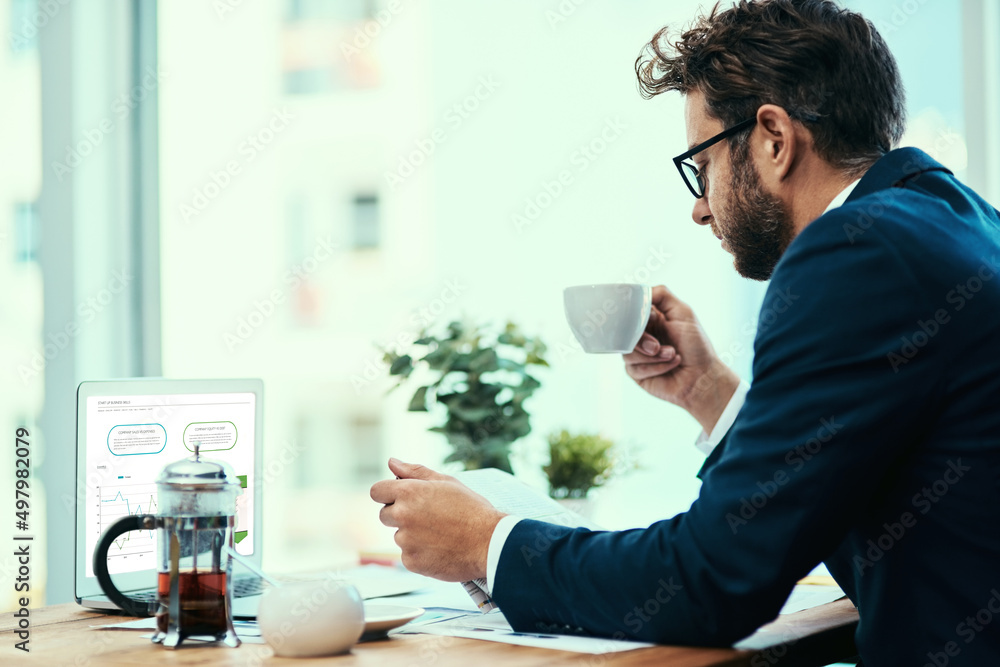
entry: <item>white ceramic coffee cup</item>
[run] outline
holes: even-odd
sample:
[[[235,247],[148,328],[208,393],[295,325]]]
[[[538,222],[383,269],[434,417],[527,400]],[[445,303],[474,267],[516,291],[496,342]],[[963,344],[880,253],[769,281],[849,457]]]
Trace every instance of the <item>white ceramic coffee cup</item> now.
[[[293,583],[267,589],[261,598],[257,619],[262,638],[272,647],[276,656],[295,657],[313,657],[343,653],[349,650],[362,635],[365,625],[363,600],[355,587],[334,579],[323,579],[318,581]]]
[[[567,320],[573,333],[586,353],[631,353],[642,336],[648,321],[651,309],[651,287],[646,285],[623,283],[572,286],[564,289],[564,306]]]

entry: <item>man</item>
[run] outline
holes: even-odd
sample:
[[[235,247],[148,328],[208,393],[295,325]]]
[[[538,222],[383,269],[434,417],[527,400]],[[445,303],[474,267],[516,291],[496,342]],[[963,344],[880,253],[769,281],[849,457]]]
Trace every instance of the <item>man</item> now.
[[[594,532],[507,517],[453,479],[418,466],[389,461],[399,480],[379,482],[371,488],[385,524],[393,527],[407,568],[449,581],[487,577],[494,597],[515,630],[574,632],[696,645],[729,645],[774,618],[796,582],[822,560],[860,610],[857,646],[866,665],[1000,665],[1000,317],[1000,216],[928,155],[911,148],[893,150],[903,131],[903,91],[893,58],[871,23],[827,0],[760,0],[703,16],[672,45],[659,32],[635,67],[646,96],[677,90],[685,95],[687,136],[691,149],[674,161],[695,198],[694,222],[710,227],[746,278],[771,280],[759,317],[752,384],[748,387],[718,359],[690,308],[661,286],[654,290],[655,311],[641,343],[625,359],[627,371],[647,392],[687,409],[705,429],[699,445],[711,454],[701,472],[702,490],[689,511],[641,530]]]

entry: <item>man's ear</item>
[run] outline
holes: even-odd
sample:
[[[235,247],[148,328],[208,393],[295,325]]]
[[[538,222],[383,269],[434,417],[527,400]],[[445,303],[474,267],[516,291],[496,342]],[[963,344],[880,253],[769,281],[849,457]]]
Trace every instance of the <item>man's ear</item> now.
[[[765,104],[758,108],[757,115],[758,139],[764,149],[761,154],[760,168],[768,172],[767,180],[782,181],[788,176],[794,163],[799,156],[797,154],[802,148],[792,120],[784,108],[771,104]]]

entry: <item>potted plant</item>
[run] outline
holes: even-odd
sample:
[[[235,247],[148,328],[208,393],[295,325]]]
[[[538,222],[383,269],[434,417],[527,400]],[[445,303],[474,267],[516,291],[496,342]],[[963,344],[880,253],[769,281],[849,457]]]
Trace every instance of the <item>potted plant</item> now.
[[[493,467],[512,473],[509,455],[511,444],[531,431],[529,416],[523,404],[542,384],[528,371],[530,366],[549,366],[543,357],[546,348],[539,338],[525,337],[514,323],[507,323],[502,332],[495,336],[478,326],[470,326],[460,322],[450,322],[444,335],[436,336],[423,331],[414,344],[425,351],[419,357],[387,351],[384,358],[389,365],[389,374],[400,378],[394,389],[408,379],[417,367],[424,367],[436,376],[434,380],[417,388],[409,403],[408,411],[428,411],[428,400],[445,406],[446,422],[429,430],[444,434],[454,450],[444,462],[462,462],[466,470]]]
[[[550,463],[542,468],[549,481],[550,495],[575,512],[589,518],[592,512],[588,497],[589,491],[606,483],[615,474],[616,460],[613,442],[598,435],[585,433],[573,434],[566,430],[551,433],[548,439]]]

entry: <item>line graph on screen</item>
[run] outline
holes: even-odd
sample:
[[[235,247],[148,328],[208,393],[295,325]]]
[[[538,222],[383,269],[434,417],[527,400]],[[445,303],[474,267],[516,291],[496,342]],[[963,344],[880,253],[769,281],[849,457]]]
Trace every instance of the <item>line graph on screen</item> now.
[[[157,507],[156,484],[131,484],[125,485],[102,486],[98,489],[99,503],[99,513],[98,530],[100,535],[121,517],[132,515],[156,513]],[[156,542],[154,530],[140,530],[126,533],[118,537],[108,551],[108,559],[154,558]]]

